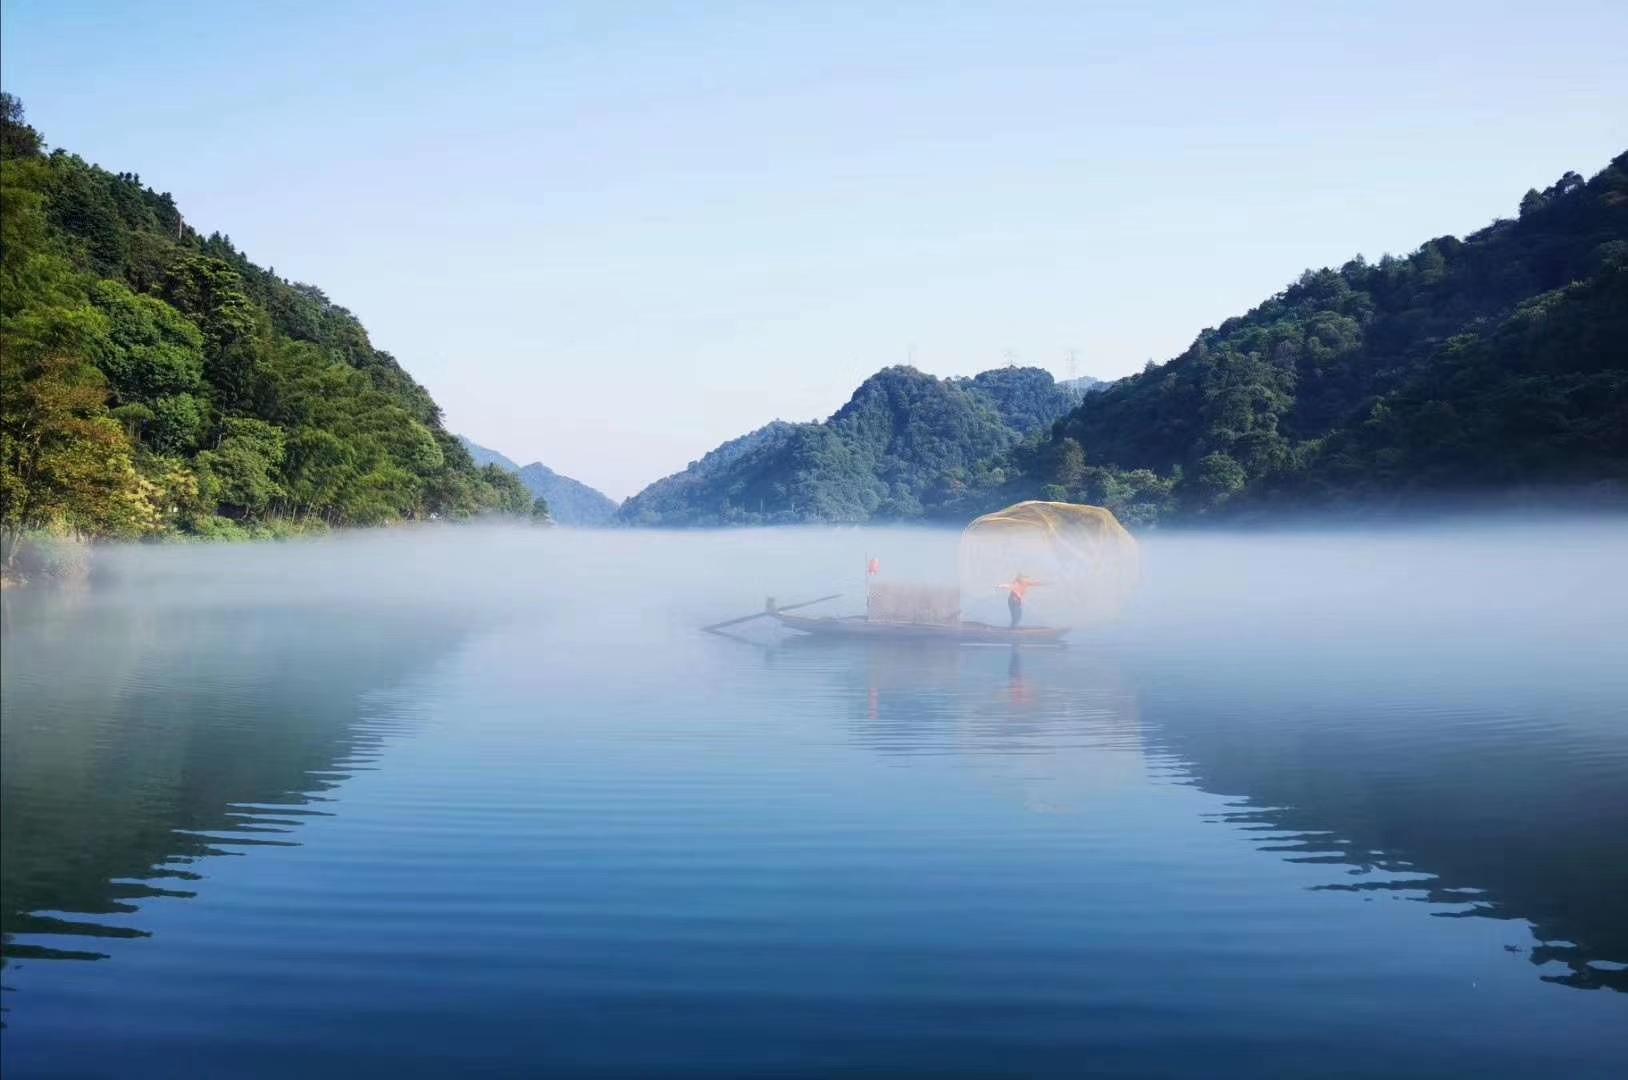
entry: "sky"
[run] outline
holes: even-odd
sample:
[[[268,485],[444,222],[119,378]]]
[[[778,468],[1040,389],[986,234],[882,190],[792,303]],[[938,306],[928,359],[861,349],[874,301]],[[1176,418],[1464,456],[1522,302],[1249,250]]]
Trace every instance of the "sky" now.
[[[951,376],[1014,362],[1111,379],[1177,355],[1201,329],[1248,310],[1309,268],[1410,251],[1432,236],[1465,233],[1516,211],[1521,195],[1572,170],[1591,175],[1628,146],[1628,3],[1278,3],[755,4],[90,2],[2,0],[0,74],[50,143],[174,194],[191,226],[227,234],[253,261],[324,289],[435,395],[451,428],[522,463],[537,460],[621,498],[769,419],[824,419],[871,373],[893,363]]]

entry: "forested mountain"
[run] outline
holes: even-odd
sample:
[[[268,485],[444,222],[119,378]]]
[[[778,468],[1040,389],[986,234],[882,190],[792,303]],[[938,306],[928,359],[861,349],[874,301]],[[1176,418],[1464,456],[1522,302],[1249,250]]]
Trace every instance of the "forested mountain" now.
[[[778,420],[720,445],[682,471],[656,481],[625,501],[618,512],[618,519],[626,524],[667,525],[716,524],[728,520],[742,520],[740,513],[731,513],[731,504],[738,504],[751,478],[753,461],[771,460],[780,448],[791,442],[802,428],[811,426]]]
[[[466,436],[457,436],[460,443],[468,452],[476,464],[483,467],[487,465],[495,465],[507,471],[516,473],[520,472],[520,466],[511,459],[496,451],[476,444]]]
[[[519,478],[529,492],[538,498],[545,500],[552,518],[561,525],[596,526],[611,524],[615,519],[619,504],[598,490],[578,480],[555,472],[540,462],[534,462],[521,468],[518,473]]]
[[[1354,259],[1338,269],[1312,271],[1250,312],[1203,332],[1181,356],[1089,395],[1037,445],[1021,446],[965,481],[956,478],[940,489],[928,512],[957,519],[1019,498],[1039,496],[1108,505],[1130,521],[1340,505],[1374,508],[1443,497],[1592,487],[1598,497],[1622,498],[1628,481],[1628,159],[1626,153],[1588,182],[1570,172],[1545,191],[1528,191],[1516,220],[1501,220],[1461,240],[1449,236],[1430,240],[1406,258]]]
[[[135,537],[169,532],[219,535],[319,525],[362,525],[433,516],[462,517],[490,511],[530,512],[531,500],[517,479],[497,467],[480,468],[442,426],[437,405],[389,354],[373,346],[359,321],[313,286],[294,283],[252,263],[223,235],[202,236],[188,226],[169,194],[152,191],[136,175],[110,173],[60,149],[49,153],[13,98],[5,94],[0,112],[0,361],[4,364],[0,438],[0,524],[8,564],[24,531],[57,526],[93,536]]]
[[[791,424],[779,421],[717,448],[684,471],[653,484],[624,503],[618,517],[628,523],[646,525],[694,525],[902,519],[920,516],[931,487],[951,475],[991,483],[978,470],[1026,437],[1040,433],[1078,401],[1078,392],[1060,387],[1046,371],[1030,368],[996,369],[970,378],[940,379],[907,367],[892,367],[868,378],[842,408],[824,423]]]
[[[1455,496],[1525,496],[1583,490],[1598,499],[1628,500],[1628,155],[1621,155],[1590,181],[1572,173],[1521,200],[1519,214],[1461,239],[1440,236],[1408,255],[1310,272],[1248,313],[1206,330],[1176,359],[1107,385],[1088,378],[1058,385],[1042,372],[1006,369],[960,380],[936,380],[906,368],[888,369],[865,383],[844,408],[824,424],[774,424],[719,449],[624,503],[621,519],[635,524],[703,524],[930,517],[960,520],[1019,499],[1039,497],[1107,505],[1131,523],[1343,506],[1371,510]]]
[[[596,489],[573,478],[556,473],[540,462],[521,467],[499,452],[480,446],[464,436],[457,437],[475,461],[481,465],[492,464],[516,474],[530,494],[545,501],[551,519],[562,525],[589,526],[608,525],[615,519],[617,503]]]

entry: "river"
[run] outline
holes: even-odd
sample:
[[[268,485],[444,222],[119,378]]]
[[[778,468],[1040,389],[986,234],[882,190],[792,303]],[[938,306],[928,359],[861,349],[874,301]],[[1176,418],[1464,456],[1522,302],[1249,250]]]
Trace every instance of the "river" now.
[[[4,956],[0,1058],[6,1076],[668,1075],[1619,1075],[1628,1040],[1628,525],[1581,521],[1149,537],[1138,598],[1116,624],[1076,631],[1064,649],[823,644],[750,622],[731,640],[695,628],[763,605],[844,590],[828,610],[856,609],[869,556],[889,574],[954,575],[953,533],[831,529],[682,533],[426,528],[276,545],[132,548],[106,553],[88,590],[6,594],[0,725]]]

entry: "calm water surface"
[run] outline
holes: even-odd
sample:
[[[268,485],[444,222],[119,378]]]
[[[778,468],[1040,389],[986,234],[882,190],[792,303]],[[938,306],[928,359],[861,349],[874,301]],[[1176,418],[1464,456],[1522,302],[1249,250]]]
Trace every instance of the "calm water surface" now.
[[[922,577],[953,563],[952,536],[834,531],[678,535],[430,531],[287,546],[119,552],[87,593],[7,595],[3,659],[3,1063],[5,1076],[677,1075],[1618,1075],[1628,1055],[1628,636],[1621,525],[1154,540],[1139,606],[1110,631],[1076,634],[1066,649],[826,646],[748,625],[740,642],[695,633],[699,623],[860,583],[866,554]]]

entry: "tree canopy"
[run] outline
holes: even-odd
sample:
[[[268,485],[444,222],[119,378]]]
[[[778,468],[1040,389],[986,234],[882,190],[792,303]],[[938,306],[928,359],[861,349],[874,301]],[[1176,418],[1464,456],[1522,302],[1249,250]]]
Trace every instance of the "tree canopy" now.
[[[135,175],[111,173],[62,150],[51,151],[26,121],[20,102],[0,95],[0,347],[4,392],[0,442],[0,526],[8,564],[24,531],[58,525],[92,536],[134,537],[168,532],[213,535],[277,521],[338,526],[499,512],[527,515],[534,509],[531,495],[504,470],[481,470],[443,426],[435,402],[387,353],[374,347],[357,319],[311,286],[294,283],[252,263],[224,235],[200,235],[186,225],[170,194],[154,192]]]

